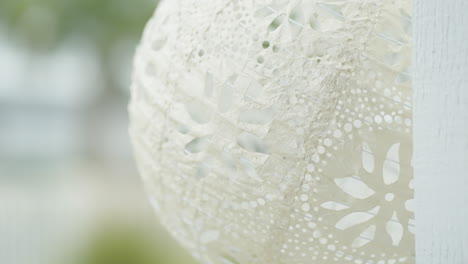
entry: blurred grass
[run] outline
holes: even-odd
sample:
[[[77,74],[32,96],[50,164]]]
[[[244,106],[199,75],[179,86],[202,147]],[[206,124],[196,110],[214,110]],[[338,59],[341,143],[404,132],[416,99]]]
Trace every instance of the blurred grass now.
[[[74,264],[157,264],[180,263],[189,264],[194,262],[186,252],[176,252],[166,237],[164,232],[148,232],[147,228],[126,223],[115,223],[107,222],[95,233],[90,244],[86,245],[84,249],[76,256]],[[150,234],[159,234],[159,237],[155,237]]]

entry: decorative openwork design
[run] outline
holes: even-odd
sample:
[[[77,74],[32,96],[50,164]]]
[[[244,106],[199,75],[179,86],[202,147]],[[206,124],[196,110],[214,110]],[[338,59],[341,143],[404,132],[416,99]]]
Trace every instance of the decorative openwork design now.
[[[411,78],[410,73],[411,35],[411,0],[188,0],[174,1],[168,0],[162,2],[154,17],[148,24],[141,44],[136,54],[132,99],[130,104],[131,132],[137,161],[152,201],[164,225],[193,255],[204,263],[242,264],[247,263],[344,263],[369,264],[414,263],[414,217],[412,206]]]

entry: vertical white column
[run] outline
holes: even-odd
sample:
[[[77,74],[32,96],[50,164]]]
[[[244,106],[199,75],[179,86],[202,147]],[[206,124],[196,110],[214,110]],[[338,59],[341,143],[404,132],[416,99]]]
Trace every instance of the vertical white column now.
[[[418,264],[468,264],[468,0],[414,0],[414,58],[413,62],[414,90],[414,154],[413,161],[415,172],[416,225],[416,258]]]

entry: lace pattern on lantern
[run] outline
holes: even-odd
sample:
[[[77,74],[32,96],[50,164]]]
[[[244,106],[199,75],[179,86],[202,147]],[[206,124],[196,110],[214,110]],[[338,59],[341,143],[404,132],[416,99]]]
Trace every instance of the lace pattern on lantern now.
[[[162,1],[155,15],[148,24],[135,58],[132,98],[129,108],[131,123],[130,130],[137,162],[152,202],[166,228],[202,263],[242,264],[247,263],[354,263],[359,264],[414,263],[414,228],[412,168],[411,164],[412,142],[410,54],[411,50],[411,2],[403,0],[175,0]]]

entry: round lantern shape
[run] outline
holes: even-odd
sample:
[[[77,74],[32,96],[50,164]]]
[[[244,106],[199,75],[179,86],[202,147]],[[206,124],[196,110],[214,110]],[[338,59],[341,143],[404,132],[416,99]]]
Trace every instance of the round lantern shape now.
[[[135,58],[131,101],[129,108],[131,123],[130,130],[137,162],[153,205],[165,227],[201,263],[247,264],[370,263],[414,263],[414,227],[412,171],[411,164],[412,142],[410,54],[411,50],[411,0],[167,0],[162,2],[147,26]]]

